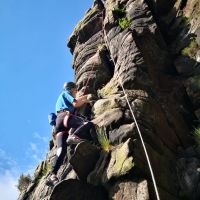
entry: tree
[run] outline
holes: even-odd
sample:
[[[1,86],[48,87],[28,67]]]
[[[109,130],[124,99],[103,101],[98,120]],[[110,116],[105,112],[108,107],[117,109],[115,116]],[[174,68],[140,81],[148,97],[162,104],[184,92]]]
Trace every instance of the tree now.
[[[21,192],[26,189],[27,189],[27,188],[32,181],[32,179],[29,173],[28,175],[21,174],[19,178],[17,187],[20,192]]]

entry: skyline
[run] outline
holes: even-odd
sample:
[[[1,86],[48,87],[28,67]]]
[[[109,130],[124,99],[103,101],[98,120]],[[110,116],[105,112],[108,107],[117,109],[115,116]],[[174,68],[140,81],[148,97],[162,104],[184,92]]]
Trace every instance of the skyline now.
[[[74,81],[74,73],[72,69],[72,56],[67,46],[67,40],[73,31],[78,22],[82,19],[85,13],[92,5],[93,1],[87,1],[83,4],[78,0],[71,2],[61,1],[57,2],[53,0],[36,1],[14,0],[0,0],[0,22],[1,26],[0,31],[1,36],[0,39],[1,46],[0,47],[0,89],[1,93],[0,104],[1,115],[0,120],[2,124],[0,128],[1,139],[0,142],[0,189],[6,192],[2,198],[5,200],[13,200],[18,194],[14,186],[20,174],[32,173],[41,160],[43,160],[48,150],[48,144],[51,137],[51,128],[48,122],[48,114],[55,111],[55,103],[65,81]],[[6,191],[7,186],[13,189]]]

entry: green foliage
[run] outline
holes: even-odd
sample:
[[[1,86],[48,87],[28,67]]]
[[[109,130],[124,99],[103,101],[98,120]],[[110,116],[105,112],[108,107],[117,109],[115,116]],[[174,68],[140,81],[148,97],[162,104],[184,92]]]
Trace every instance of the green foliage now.
[[[102,97],[104,97],[108,95],[112,92],[112,88],[107,86],[104,87],[100,90],[98,90],[98,94]]]
[[[107,136],[107,135],[105,127],[102,127],[97,129],[97,134],[98,140],[103,150],[109,152],[111,147],[109,140]]]
[[[21,174],[18,180],[18,182],[17,187],[20,192],[21,192],[27,189],[29,185],[32,181],[32,179],[29,173],[28,175]]]
[[[51,170],[52,167],[51,167],[50,163],[45,163],[44,168],[41,169],[38,173],[33,176],[35,176],[35,180],[34,180],[36,184],[38,184],[42,178],[48,174]]]
[[[182,17],[182,21],[181,22],[183,26],[188,26],[186,25],[190,24],[190,22],[192,19],[192,17]]]
[[[196,128],[194,131],[194,133],[195,141],[198,142],[196,143],[200,145],[200,128]]]
[[[111,94],[115,94],[113,93],[117,92],[117,88],[115,83],[111,81],[112,82],[108,82],[102,89],[98,90],[98,95],[104,98],[105,97]]]
[[[126,13],[125,8],[121,5],[117,6],[115,6],[113,10],[114,15],[115,14],[120,18],[124,17]]]
[[[130,19],[126,17],[126,11],[124,6],[123,5],[119,5],[119,6],[114,7],[113,12],[116,16],[117,15],[118,20],[118,24],[121,28],[123,30],[130,26],[131,22],[131,21]]]
[[[125,17],[121,18],[120,18],[118,22],[120,27],[124,30],[125,29],[129,27],[131,23],[131,20],[129,18]]]
[[[182,55],[191,57],[195,56],[196,53],[198,49],[198,45],[195,38],[193,39],[192,39],[187,47],[183,49],[181,53]]]

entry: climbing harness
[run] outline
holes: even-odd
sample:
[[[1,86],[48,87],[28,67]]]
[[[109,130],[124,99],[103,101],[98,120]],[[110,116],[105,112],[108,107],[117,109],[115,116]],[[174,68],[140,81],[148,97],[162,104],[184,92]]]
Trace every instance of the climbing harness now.
[[[133,118],[136,125],[137,130],[139,134],[140,139],[144,150],[145,154],[147,160],[151,175],[155,191],[157,199],[157,200],[161,200],[160,199],[157,186],[154,174],[152,168],[148,153],[144,142],[143,137],[142,135],[136,119],[134,113],[127,96],[129,96],[126,93],[122,83],[121,77],[120,76],[118,71],[117,77],[120,77],[118,78],[117,78],[120,85],[122,89],[128,105],[131,112]],[[109,45],[106,33],[104,33],[105,37],[105,41],[107,44],[107,48],[109,51]],[[116,66],[116,64],[113,58],[112,57],[111,52],[110,55],[111,59],[113,62],[114,66]],[[104,32],[104,29],[103,30]]]

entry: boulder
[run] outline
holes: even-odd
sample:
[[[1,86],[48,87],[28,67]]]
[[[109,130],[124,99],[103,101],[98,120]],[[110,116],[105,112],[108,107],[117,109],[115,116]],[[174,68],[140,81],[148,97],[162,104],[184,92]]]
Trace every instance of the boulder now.
[[[101,151],[100,158],[97,163],[95,168],[89,175],[87,179],[89,183],[96,185],[102,184],[103,183],[104,184],[108,182],[113,178],[121,177],[128,173],[132,169],[134,165],[133,160],[133,156],[132,158],[131,154],[133,150],[132,143],[130,139],[129,139],[124,143],[119,145],[113,148],[112,147],[110,152]]]
[[[127,181],[119,182],[115,183],[113,187],[111,188],[109,193],[110,199],[117,200],[149,200],[149,194],[148,190],[147,181],[146,180],[143,180],[139,181]]]
[[[104,98],[97,101],[95,103],[93,107],[93,113],[96,115],[94,116],[98,116],[102,114],[109,109],[118,108],[119,106],[119,102],[118,104],[121,95],[119,94],[115,95],[112,95],[108,98]]]
[[[105,111],[104,113],[97,117],[93,120],[92,121],[92,122],[100,127],[105,127],[115,124],[115,126],[118,122],[119,123],[123,116],[123,113],[121,109],[117,108],[113,109],[110,109]]]
[[[65,180],[58,184],[54,189],[51,195],[49,200],[108,200],[108,197],[106,191],[101,187],[95,187],[89,184],[76,180],[72,180],[68,179],[70,180]]]
[[[121,126],[117,129],[115,129],[111,131],[109,131],[109,140],[112,145],[114,144],[114,145],[118,144],[117,145],[122,143],[126,141],[129,137],[130,138],[134,139],[136,132],[136,130],[135,123],[131,123],[133,124],[125,124]]]
[[[101,185],[102,183],[102,175],[106,169],[107,166],[110,159],[110,152],[102,151],[101,151],[99,160],[98,161],[96,164],[95,169],[89,174],[87,178],[87,182],[93,185]]]
[[[132,143],[130,139],[129,138],[126,142],[118,146],[111,151],[111,157],[107,168],[105,172],[104,170],[103,178],[102,180],[104,183],[109,181],[110,179],[115,177],[116,178],[122,176],[126,174],[132,169],[134,165],[133,158],[131,155],[131,154],[133,150]]]
[[[80,180],[86,180],[88,175],[94,168],[99,158],[100,152],[98,148],[88,142],[80,142],[76,147],[73,155],[70,159],[69,162],[75,171],[78,176]]]

